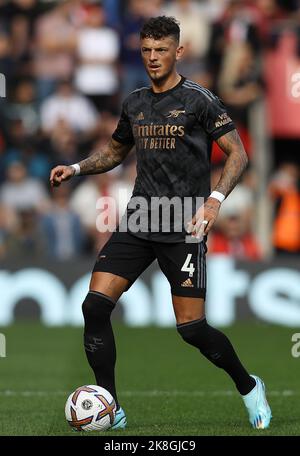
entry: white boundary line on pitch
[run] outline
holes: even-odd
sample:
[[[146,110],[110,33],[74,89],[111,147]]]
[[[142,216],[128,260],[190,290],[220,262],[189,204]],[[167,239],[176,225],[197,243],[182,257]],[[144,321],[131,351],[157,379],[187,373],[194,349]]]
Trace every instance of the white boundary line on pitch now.
[[[202,391],[164,391],[154,390],[152,391],[127,391],[119,392],[118,395],[120,396],[135,397],[133,396],[151,397],[170,396],[168,397],[183,396],[193,397],[210,396],[234,396],[239,394],[235,391],[231,390]],[[68,396],[71,392],[63,391],[27,391],[5,390],[0,391],[0,396],[7,396],[5,397],[14,396],[30,397],[37,396]],[[267,391],[267,396],[281,396],[285,397],[299,395],[300,391],[283,390],[281,391]]]

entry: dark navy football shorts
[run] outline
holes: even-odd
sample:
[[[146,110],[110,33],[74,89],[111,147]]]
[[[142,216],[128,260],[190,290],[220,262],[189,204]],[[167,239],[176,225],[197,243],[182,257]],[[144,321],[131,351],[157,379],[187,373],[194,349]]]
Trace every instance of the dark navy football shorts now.
[[[205,298],[206,290],[206,255],[207,249],[205,240],[200,242],[190,243],[180,242],[176,243],[156,242],[143,239],[126,232],[114,232],[109,240],[99,253],[94,267],[93,272],[107,272],[124,278],[130,281],[129,288],[135,281],[152,262],[157,259],[160,268],[170,283],[171,291],[172,295],[187,297],[198,297]]]

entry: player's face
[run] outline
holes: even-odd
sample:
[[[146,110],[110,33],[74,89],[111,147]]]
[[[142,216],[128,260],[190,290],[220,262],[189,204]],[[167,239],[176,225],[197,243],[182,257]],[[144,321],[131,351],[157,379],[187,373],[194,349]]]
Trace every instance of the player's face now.
[[[172,36],[157,40],[150,38],[145,38],[141,40],[141,52],[144,65],[147,72],[151,80],[155,83],[167,79],[170,74],[174,71],[176,62],[182,56],[183,49]]]

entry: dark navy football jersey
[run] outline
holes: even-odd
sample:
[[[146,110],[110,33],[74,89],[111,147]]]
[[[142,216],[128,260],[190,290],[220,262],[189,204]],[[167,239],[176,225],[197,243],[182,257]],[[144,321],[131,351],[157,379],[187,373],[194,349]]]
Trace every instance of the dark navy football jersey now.
[[[220,99],[210,91],[199,85],[182,77],[181,81],[173,88],[161,93],[154,93],[151,88],[142,88],[133,92],[125,99],[120,119],[116,129],[112,136],[118,142],[135,146],[137,159],[137,176],[132,197],[144,197],[149,200],[153,197],[181,198],[190,197],[202,197],[206,199],[210,193],[210,163],[212,142],[236,127],[228,115],[224,106]],[[166,237],[164,233],[144,233],[134,233],[142,237],[160,241],[173,242],[182,240],[183,236],[176,232]]]

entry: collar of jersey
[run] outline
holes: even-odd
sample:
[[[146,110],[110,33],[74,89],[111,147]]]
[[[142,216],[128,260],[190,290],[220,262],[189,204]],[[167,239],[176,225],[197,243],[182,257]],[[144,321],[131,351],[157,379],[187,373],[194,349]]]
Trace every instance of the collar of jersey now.
[[[173,87],[172,88],[162,92],[158,92],[158,93],[153,91],[152,86],[150,89],[152,95],[156,97],[163,96],[170,93],[175,90],[183,84],[186,79],[186,78],[181,75],[181,80]]]

